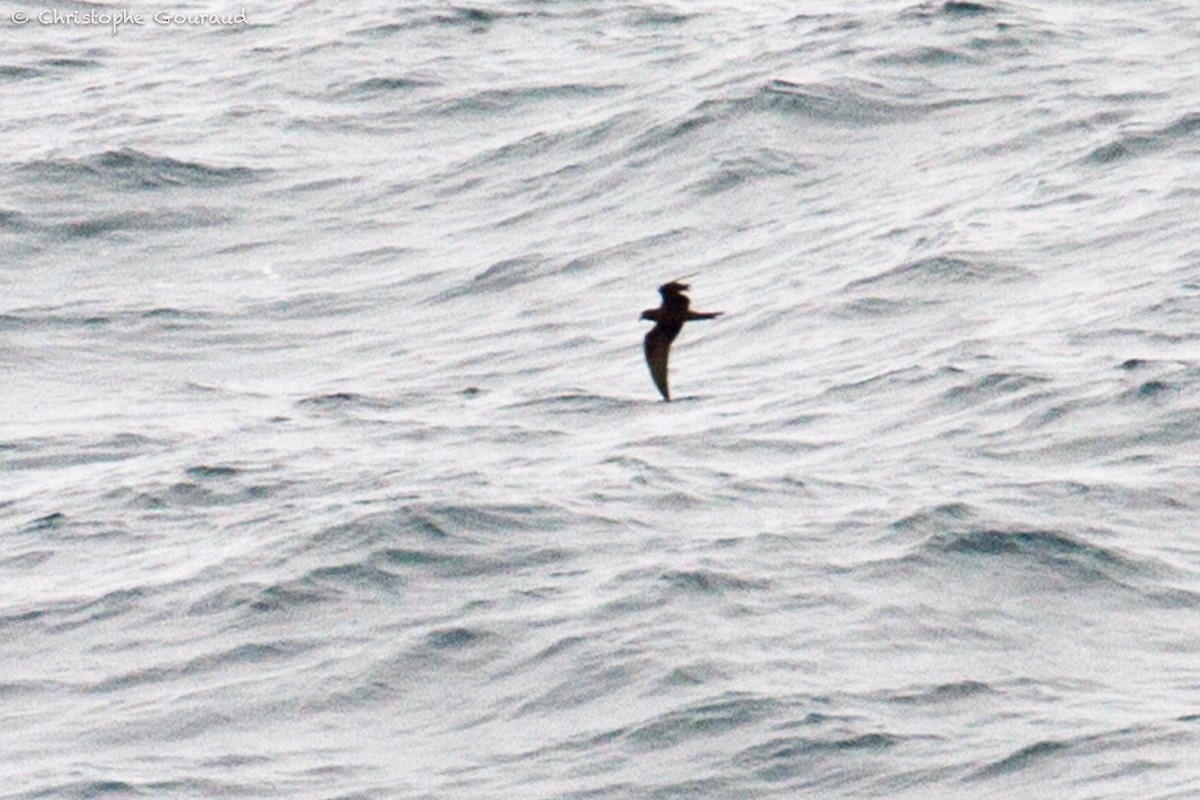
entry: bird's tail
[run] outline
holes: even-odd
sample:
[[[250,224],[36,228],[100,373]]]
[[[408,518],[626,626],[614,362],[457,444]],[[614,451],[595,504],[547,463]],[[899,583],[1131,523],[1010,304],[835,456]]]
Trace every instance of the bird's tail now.
[[[695,312],[689,311],[685,319],[689,321],[696,320],[701,320],[712,319],[720,316],[725,312]]]

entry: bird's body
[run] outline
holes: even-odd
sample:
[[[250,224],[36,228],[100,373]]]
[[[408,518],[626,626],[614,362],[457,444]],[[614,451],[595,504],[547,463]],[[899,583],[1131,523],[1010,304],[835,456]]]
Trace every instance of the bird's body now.
[[[654,327],[644,338],[644,351],[651,375],[664,400],[669,401],[668,366],[670,346],[680,332],[685,321],[710,319],[720,316],[722,312],[703,313],[690,311],[690,299],[683,293],[690,287],[676,280],[660,286],[659,291],[663,301],[659,308],[644,311],[641,318],[656,322]]]

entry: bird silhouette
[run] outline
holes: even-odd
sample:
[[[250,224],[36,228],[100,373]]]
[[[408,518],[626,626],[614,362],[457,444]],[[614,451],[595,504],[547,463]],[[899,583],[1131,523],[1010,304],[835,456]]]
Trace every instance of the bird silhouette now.
[[[724,312],[703,313],[690,311],[690,299],[684,293],[690,287],[677,279],[663,285],[658,290],[663,300],[660,307],[643,311],[640,319],[655,321],[655,326],[644,338],[644,352],[650,372],[656,386],[666,401],[670,401],[668,378],[668,360],[671,345],[680,332],[685,321],[712,319],[719,316]]]

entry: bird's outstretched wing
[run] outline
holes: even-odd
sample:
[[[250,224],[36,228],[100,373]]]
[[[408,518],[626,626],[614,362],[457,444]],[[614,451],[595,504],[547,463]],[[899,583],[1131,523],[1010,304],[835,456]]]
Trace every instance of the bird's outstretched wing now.
[[[674,338],[662,324],[656,326],[645,336],[644,343],[645,356],[653,381],[665,400],[670,401],[668,378],[668,362],[671,343]]]

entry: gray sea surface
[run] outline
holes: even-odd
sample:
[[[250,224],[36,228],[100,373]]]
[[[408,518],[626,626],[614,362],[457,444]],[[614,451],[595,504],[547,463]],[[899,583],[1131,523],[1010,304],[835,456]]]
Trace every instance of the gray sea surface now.
[[[857,798],[1200,798],[1200,6],[1167,0],[738,3],[625,0],[358,3],[265,0],[248,5],[4,4],[0,12],[0,794],[3,800],[102,798],[476,799]],[[687,275],[695,308],[725,316],[685,327],[672,352],[673,403],[661,402],[643,363],[641,310],[658,304],[657,285]]]

